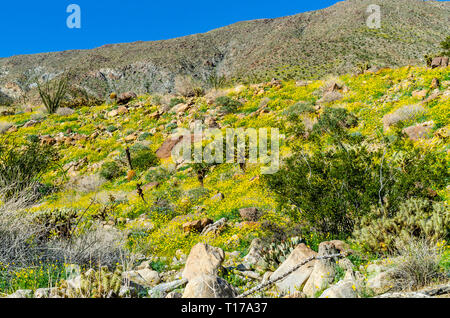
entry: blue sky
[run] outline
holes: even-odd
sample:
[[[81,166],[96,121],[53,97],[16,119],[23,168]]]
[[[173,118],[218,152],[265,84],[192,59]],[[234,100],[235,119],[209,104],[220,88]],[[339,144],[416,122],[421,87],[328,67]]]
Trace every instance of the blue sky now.
[[[210,30],[244,20],[249,20],[263,18],[274,18],[327,7],[337,2],[336,0],[316,0],[312,1],[290,0],[230,0],[226,1],[196,0],[185,1],[175,0],[170,1],[118,0],[57,0],[29,1],[17,0],[13,1],[2,1],[0,12],[0,24],[1,36],[0,57],[6,57],[16,55],[76,49],[89,49],[106,44],[139,41],[148,41],[173,38],[190,34],[206,32]],[[78,4],[81,9],[81,29],[69,29],[66,24],[67,17],[71,14],[65,12],[69,4]]]

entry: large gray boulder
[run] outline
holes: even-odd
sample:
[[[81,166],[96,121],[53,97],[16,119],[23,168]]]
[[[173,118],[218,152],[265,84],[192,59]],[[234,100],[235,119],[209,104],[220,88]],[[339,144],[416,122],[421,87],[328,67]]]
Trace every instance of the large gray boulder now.
[[[186,262],[182,277],[190,281],[197,276],[203,275],[207,275],[216,276],[219,268],[224,260],[225,255],[223,250],[203,243],[197,243],[191,250]]]
[[[304,287],[303,291],[306,295],[310,297],[314,297],[317,292],[322,290],[328,287],[333,281],[335,277],[336,273],[336,259],[320,259],[315,262],[314,267],[309,278]],[[319,246],[319,251],[318,256],[323,256],[335,254],[340,254],[333,242],[322,242]]]
[[[290,274],[286,277],[276,283],[276,287],[282,292],[291,294],[298,290],[301,290],[307,280],[310,276],[313,270],[316,261],[314,260],[302,266],[298,269]],[[291,270],[296,266],[305,260],[309,258],[317,255],[317,253],[302,243],[298,245],[288,257],[270,277],[271,280],[275,280],[285,274]]]

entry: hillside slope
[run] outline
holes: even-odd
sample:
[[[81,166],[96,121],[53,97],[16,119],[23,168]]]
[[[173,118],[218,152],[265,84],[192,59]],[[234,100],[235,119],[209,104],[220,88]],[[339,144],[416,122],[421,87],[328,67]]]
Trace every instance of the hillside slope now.
[[[104,96],[112,91],[172,92],[176,75],[190,75],[204,82],[214,75],[235,79],[254,81],[269,80],[274,77],[281,79],[290,78],[318,78],[328,73],[342,74],[353,70],[358,63],[370,62],[374,66],[399,66],[421,62],[425,53],[436,51],[441,40],[447,36],[450,14],[450,2],[407,0],[347,0],[325,9],[276,19],[266,19],[242,22],[208,32],[170,40],[111,45],[107,45],[91,50],[79,50],[0,58],[0,97],[4,103],[12,98],[16,98],[31,87],[36,78],[53,78],[68,68],[73,70],[77,81],[90,92]],[[367,8],[371,4],[379,4],[381,8],[381,29],[370,29],[366,26]]]
[[[230,271],[218,273],[241,292],[254,287],[268,270],[274,271],[285,258],[261,267],[252,264],[252,271],[244,271],[236,265],[244,262],[253,238],[272,238],[283,239],[298,235],[308,246],[317,251],[320,242],[342,237],[337,234],[314,231],[315,223],[307,227],[304,211],[280,208],[276,191],[269,187],[260,171],[260,164],[247,164],[245,171],[237,164],[221,164],[210,169],[201,185],[191,164],[176,164],[169,158],[158,160],[153,155],[177,128],[189,128],[198,119],[206,125],[224,128],[279,128],[285,138],[281,140],[281,158],[285,158],[299,145],[311,152],[319,144],[316,139],[294,135],[299,122],[290,118],[307,104],[311,121],[318,122],[329,109],[346,109],[357,117],[358,125],[348,129],[352,136],[367,136],[373,150],[380,146],[377,136],[383,136],[388,140],[395,140],[395,127],[401,127],[406,134],[401,139],[413,141],[394,151],[405,154],[411,147],[423,154],[436,154],[448,162],[449,155],[448,146],[450,110],[450,68],[409,67],[385,69],[356,76],[332,77],[324,81],[303,82],[287,81],[240,86],[226,90],[209,92],[207,96],[185,100],[173,99],[169,105],[156,102],[150,95],[142,95],[125,106],[110,104],[62,111],[51,115],[40,109],[26,109],[0,118],[2,145],[41,144],[47,144],[57,151],[59,157],[56,165],[41,176],[42,198],[33,206],[20,210],[14,209],[8,222],[2,221],[9,215],[0,213],[0,232],[14,234],[14,223],[25,233],[13,243],[24,241],[27,253],[18,256],[4,244],[0,244],[0,296],[25,288],[32,294],[38,288],[53,286],[67,274],[66,263],[77,263],[85,269],[96,266],[95,261],[114,269],[119,262],[128,269],[134,268],[136,259],[148,261],[139,269],[147,267],[160,273],[150,272],[156,280],[144,285],[144,297],[157,283],[172,282],[179,278],[186,263],[186,256],[196,243],[206,243],[225,250],[225,265]],[[367,267],[391,266],[395,259],[376,260],[380,255],[359,245],[351,245],[356,254],[349,258],[362,281],[350,283],[350,293],[364,296],[385,293],[387,289],[375,289],[369,295],[366,289],[356,290],[355,286],[369,286],[373,276]],[[29,248],[33,235],[25,231],[27,222],[31,222],[33,234],[39,224],[52,224],[37,251],[39,264],[27,259],[35,250]],[[223,115],[218,104],[217,96],[227,96],[242,103],[232,112]],[[442,169],[436,160],[428,167],[419,167],[419,175],[407,175],[412,181],[411,192],[426,178],[420,172]],[[429,190],[436,203],[448,204],[449,187],[444,185]],[[440,267],[448,281],[448,243],[439,241],[437,247],[445,250]],[[223,224],[208,233],[196,230],[202,220]],[[277,288],[257,294],[264,297],[279,297],[283,295]],[[125,153],[127,146],[131,151],[135,171],[129,171]],[[402,164],[402,157],[396,159],[395,154],[387,153],[391,164]],[[71,245],[62,244],[67,237],[67,225],[70,230]],[[138,184],[142,185],[144,200],[135,192]],[[287,246],[275,245],[276,249],[269,258]],[[435,181],[441,184],[448,183],[448,176]],[[319,295],[322,290],[309,292],[310,298]],[[344,276],[341,268],[341,275],[336,274],[336,282]],[[321,136],[322,142],[329,142],[328,136]],[[252,208],[260,212],[257,216],[251,214]],[[241,212],[243,208],[250,208],[250,213]],[[410,162],[404,166],[409,173]],[[131,252],[133,257],[124,259]],[[64,293],[60,286],[57,293]],[[306,127],[308,117],[304,117]]]

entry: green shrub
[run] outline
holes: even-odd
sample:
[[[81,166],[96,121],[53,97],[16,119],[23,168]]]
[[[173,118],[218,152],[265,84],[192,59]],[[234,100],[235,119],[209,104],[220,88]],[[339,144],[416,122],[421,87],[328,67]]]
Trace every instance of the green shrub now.
[[[29,142],[24,145],[20,146],[13,141],[8,144],[6,138],[0,142],[0,188],[6,200],[13,197],[29,187],[38,183],[43,173],[45,172],[57,161],[58,157],[54,148],[42,145],[36,142]]]
[[[111,133],[112,133],[118,130],[118,128],[113,125],[111,125],[107,127],[106,130]]]
[[[228,96],[219,96],[215,101],[216,105],[219,107],[222,112],[227,113],[233,113],[237,111],[242,105],[239,101],[237,101]]]
[[[281,113],[289,118],[287,119],[294,120],[298,118],[298,116],[309,113],[313,113],[315,111],[311,103],[307,102],[299,102],[289,107],[285,110]]]
[[[172,107],[176,106],[177,105],[185,102],[186,101],[182,98],[172,98],[170,101],[169,106]]]
[[[162,167],[158,167],[151,169],[145,174],[144,179],[148,182],[162,182],[166,180],[171,176],[170,172]]]
[[[104,178],[108,180],[112,180],[120,176],[123,172],[123,170],[121,166],[117,163],[113,161],[109,161],[111,162],[106,162],[102,164],[100,171],[100,175]]]
[[[393,216],[388,216],[380,209],[374,208],[370,214],[363,217],[357,225],[353,234],[354,240],[363,250],[374,252],[396,252],[396,242],[407,242],[411,237],[424,238],[435,241],[449,237],[450,221],[450,212],[442,202],[433,202],[428,199],[412,198],[400,204],[398,212]]]
[[[133,169],[142,170],[146,170],[157,165],[158,165],[159,161],[155,153],[148,147],[139,143],[137,143],[129,148],[130,152]],[[126,154],[124,151],[121,155],[121,159],[124,163],[126,159]]]
[[[411,197],[429,197],[432,189],[443,189],[449,180],[449,174],[444,153],[423,152],[420,148],[414,148],[409,142],[397,137],[389,145],[382,142],[382,146],[373,147],[366,138],[357,134],[349,134],[346,128],[356,126],[356,119],[344,109],[332,109],[325,111],[314,127],[311,141],[315,142],[315,147],[310,151],[305,151],[301,148],[295,149],[293,155],[286,159],[278,173],[264,177],[270,189],[276,193],[280,205],[288,210],[295,206],[299,212],[303,221],[307,221],[311,227],[317,231],[334,234],[352,234],[355,223],[363,216],[371,212],[371,206],[377,206],[385,211],[386,215],[391,215],[397,211],[399,203]],[[387,159],[386,153],[398,153],[395,157]]]

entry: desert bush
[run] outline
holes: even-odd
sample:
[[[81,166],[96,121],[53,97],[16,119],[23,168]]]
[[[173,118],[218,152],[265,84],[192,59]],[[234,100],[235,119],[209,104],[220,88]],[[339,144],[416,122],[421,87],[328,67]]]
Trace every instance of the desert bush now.
[[[182,98],[172,98],[170,101],[169,106],[172,107],[176,106],[177,105],[185,102],[186,101]]]
[[[448,37],[443,41],[442,41],[440,45],[443,50],[442,55],[444,55],[450,57],[450,36],[446,36]]]
[[[342,94],[339,92],[328,92],[323,95],[323,97],[319,100],[317,101],[320,103],[331,103],[342,99]]]
[[[100,176],[106,179],[107,180],[112,180],[118,177],[123,174],[123,169],[121,165],[114,161],[110,161],[103,163],[100,169]]]
[[[204,94],[204,90],[200,82],[194,79],[190,76],[177,76],[175,79],[175,92],[180,95],[184,97],[191,97],[195,96],[198,97],[203,95]]]
[[[337,76],[333,75],[329,75],[323,79],[323,84],[321,87],[321,91],[322,93],[330,91],[336,85],[338,85],[340,87],[344,87],[345,83]]]
[[[213,74],[208,78],[207,83],[209,88],[219,89],[222,88],[226,87],[229,83],[229,82],[225,76],[219,76],[215,74]]]
[[[410,105],[404,106],[398,109],[392,113],[388,114],[383,117],[383,123],[385,127],[389,127],[397,124],[401,122],[413,119],[419,115],[424,113],[425,112],[425,108],[421,105],[416,104],[418,105]]]
[[[53,222],[39,222],[43,214],[33,214],[26,210],[30,203],[37,199],[31,187],[22,191],[20,195],[6,201],[0,205],[0,263],[9,265],[9,270],[32,266],[39,263],[73,263],[81,265],[99,264],[112,267],[118,263],[123,264],[131,257],[124,247],[125,237],[121,232],[115,229],[106,228],[95,222],[87,222],[72,224],[73,235],[47,235],[58,229],[65,233],[64,222],[57,222],[58,228],[53,227]]]
[[[73,180],[73,182],[69,181],[67,184],[67,188],[74,190],[79,193],[89,193],[98,191],[101,186],[107,181],[98,174],[93,174],[91,175],[82,176],[81,178],[77,178]]]
[[[282,113],[285,117],[286,115],[288,119],[293,121],[297,119],[299,118],[297,117],[304,114],[313,113],[315,110],[312,104],[308,102],[299,102],[284,110]]]
[[[59,107],[57,111],[56,112],[57,115],[62,116],[69,116],[73,114],[74,114],[75,111],[73,109],[66,107]]]
[[[2,121],[1,123],[0,121],[0,134],[3,134],[7,132],[13,125],[11,123]]]
[[[239,101],[237,101],[228,96],[219,96],[215,101],[216,105],[219,107],[222,112],[227,113],[233,113],[237,111],[242,105]]]
[[[281,206],[289,209],[294,205],[300,212],[303,221],[307,221],[316,231],[335,234],[351,234],[355,225],[361,217],[371,212],[371,206],[377,206],[385,211],[386,215],[394,215],[400,202],[411,197],[430,197],[430,189],[441,189],[445,186],[449,176],[445,156],[441,153],[423,152],[419,149],[408,146],[407,141],[397,137],[396,142],[383,144],[376,147],[371,146],[368,139],[359,134],[349,134],[346,128],[357,125],[356,118],[344,109],[331,108],[325,111],[314,126],[310,141],[315,141],[315,147],[310,151],[305,151],[301,148],[294,148],[293,154],[286,159],[278,173],[264,177],[269,187],[276,195]],[[389,160],[385,157],[386,152],[394,152],[401,148],[401,155]],[[433,200],[439,200],[438,196]]]
[[[357,225],[353,234],[354,240],[363,250],[367,251],[383,253],[390,252],[395,252],[398,244],[407,243],[411,238],[427,238],[436,242],[441,239],[449,236],[450,220],[450,212],[442,202],[433,202],[428,199],[412,198],[400,204],[398,211],[394,216],[388,216],[380,209],[373,208],[371,213],[363,217]]]
[[[118,129],[117,127],[113,125],[109,125],[106,129],[108,132],[112,133],[118,130]]]
[[[394,288],[401,290],[415,290],[419,288],[427,286],[445,277],[440,268],[440,263],[443,253],[443,248],[440,243],[431,239],[419,239],[414,237],[407,240],[400,240],[395,243],[398,257],[392,270],[391,274],[392,280],[395,284]]]
[[[56,111],[60,106],[66,94],[68,85],[68,81],[67,77],[63,77],[51,84],[49,79],[42,87],[38,80],[37,85],[40,97],[42,101],[48,112],[48,113],[52,114],[56,112]]]
[[[169,179],[171,175],[170,171],[161,166],[160,167],[156,167],[152,169],[151,169],[145,174],[144,179],[148,182],[162,182]]]
[[[131,161],[133,169],[142,170],[146,170],[157,165],[159,161],[156,155],[153,150],[141,143],[136,143],[129,148],[131,157]],[[126,154],[127,153],[123,152],[120,157],[121,161],[125,164],[127,164]]]
[[[8,144],[5,139],[0,145],[0,188],[6,201],[28,187],[32,184],[38,182],[42,174],[48,170],[57,160],[57,155],[55,150],[50,147],[41,145],[35,142],[29,142],[20,147],[14,142]]]
[[[67,108],[88,107],[97,106],[102,104],[106,101],[91,94],[89,94],[87,90],[83,88],[78,86],[73,85],[68,87],[66,92],[68,99],[61,101],[61,106]]]

